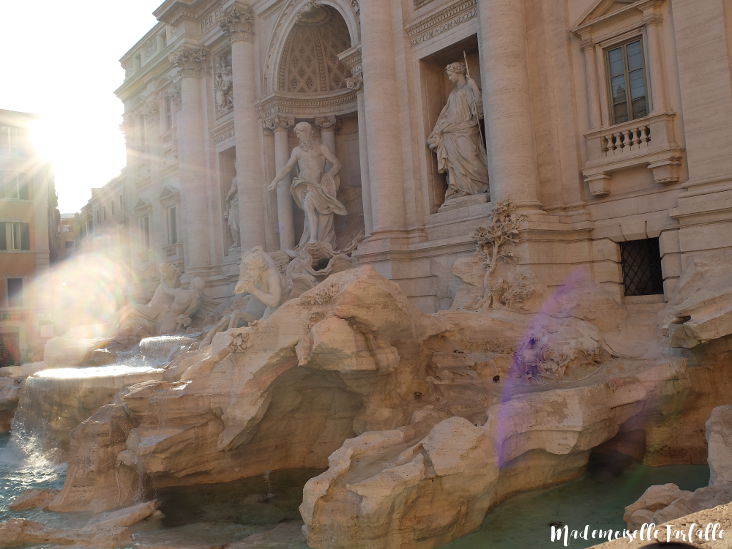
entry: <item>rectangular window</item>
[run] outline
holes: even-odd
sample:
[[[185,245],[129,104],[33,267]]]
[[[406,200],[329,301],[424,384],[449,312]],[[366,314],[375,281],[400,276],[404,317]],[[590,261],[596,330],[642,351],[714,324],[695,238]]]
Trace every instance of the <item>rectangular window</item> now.
[[[663,281],[659,243],[659,238],[651,238],[620,243],[623,280],[626,296],[631,296],[663,294]]]
[[[7,306],[10,307],[21,307],[23,304],[23,278],[6,278]]]
[[[177,222],[177,213],[176,206],[172,206],[167,209],[168,242],[170,245],[178,243]]]
[[[0,250],[30,250],[29,239],[29,224],[21,222],[0,222]]]
[[[139,225],[141,241],[142,245],[146,248],[150,248],[150,220],[149,216],[143,216],[139,218]]]
[[[23,200],[29,200],[28,182],[27,177],[23,174],[11,171],[0,171],[0,198],[6,199]]]
[[[613,123],[617,124],[646,116],[649,110],[645,63],[642,38],[637,37],[626,42],[607,49],[606,56],[608,83],[610,94],[610,104]]]

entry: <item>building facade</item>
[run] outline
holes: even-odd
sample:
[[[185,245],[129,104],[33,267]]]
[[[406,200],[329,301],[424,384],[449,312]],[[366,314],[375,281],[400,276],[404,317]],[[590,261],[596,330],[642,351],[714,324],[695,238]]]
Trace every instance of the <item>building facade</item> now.
[[[337,158],[339,183],[326,193],[343,207],[325,220],[333,224],[336,250],[363,236],[353,255],[399,283],[414,302],[428,312],[451,306],[455,260],[474,252],[473,231],[486,223],[496,204],[509,201],[523,214],[517,260],[550,288],[560,286],[578,267],[622,299],[644,294],[667,300],[687,265],[694,261],[732,260],[732,15],[726,0],[312,0],[167,0],[154,12],[159,21],[122,59],[126,79],[116,93],[125,104],[124,126],[128,148],[125,212],[133,233],[133,263],[144,269],[154,260],[177,263],[188,276],[203,276],[209,296],[230,296],[242,251],[259,245],[270,251],[296,249],[312,215],[294,190],[302,180],[303,166],[282,174],[298,145],[295,125],[308,121],[320,142]]]
[[[33,301],[29,286],[34,278],[47,270],[50,262],[56,258],[58,239],[56,233],[58,217],[54,181],[50,165],[39,157],[32,144],[31,131],[35,116],[15,111],[0,110],[0,367],[31,360],[42,348],[43,342],[53,335],[50,323],[44,321],[43,313]]]

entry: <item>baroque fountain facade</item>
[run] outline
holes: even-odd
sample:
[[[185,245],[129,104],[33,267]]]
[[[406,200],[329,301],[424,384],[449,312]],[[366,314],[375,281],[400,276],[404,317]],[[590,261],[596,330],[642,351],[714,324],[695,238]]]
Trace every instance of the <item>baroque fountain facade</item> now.
[[[513,494],[575,478],[601,453],[656,465],[705,462],[709,453],[713,482],[698,495],[672,489],[627,511],[628,525],[669,518],[730,501],[729,415],[732,278],[729,273],[732,191],[730,53],[723,45],[731,17],[718,0],[699,6],[689,0],[542,0],[531,3],[513,0],[265,0],[254,1],[166,0],[155,13],[159,23],[121,59],[128,75],[116,94],[124,101],[129,155],[121,196],[105,197],[126,207],[132,267],[142,274],[136,295],[100,333],[79,329],[48,342],[44,362],[5,372],[3,410],[18,439],[37,433],[42,449],[68,465],[63,488],[24,496],[48,511],[100,513],[76,534],[18,518],[0,524],[8,540],[117,547],[132,543],[132,524],[156,516],[161,494],[184,487],[221,485],[293,470],[314,471],[303,489],[295,535],[312,547],[439,547],[479,527],[487,511]],[[159,359],[126,369],[139,342],[142,355]],[[702,59],[715,65],[711,76],[702,79],[693,71]]]

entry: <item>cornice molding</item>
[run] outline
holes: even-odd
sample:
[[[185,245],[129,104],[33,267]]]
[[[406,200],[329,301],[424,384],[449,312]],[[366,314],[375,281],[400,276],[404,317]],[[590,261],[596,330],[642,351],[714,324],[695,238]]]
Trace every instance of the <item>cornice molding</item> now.
[[[405,29],[412,46],[416,46],[441,34],[448,31],[461,24],[476,18],[478,9],[477,4],[478,0],[460,0],[409,25]]]

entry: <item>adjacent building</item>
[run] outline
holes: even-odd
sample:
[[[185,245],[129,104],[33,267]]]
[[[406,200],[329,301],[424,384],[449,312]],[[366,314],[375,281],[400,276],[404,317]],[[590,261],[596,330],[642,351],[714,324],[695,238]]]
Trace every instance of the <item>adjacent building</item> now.
[[[398,282],[416,304],[428,312],[451,306],[454,261],[474,251],[473,231],[485,223],[496,204],[509,200],[524,214],[517,260],[550,288],[559,286],[578,268],[621,298],[662,301],[670,297],[686,266],[693,261],[730,261],[732,255],[732,89],[731,11],[726,0],[263,0],[167,0],[154,12],[159,21],[121,60],[127,76],[116,93],[124,103],[128,161],[125,177],[126,213],[134,245],[133,262],[143,269],[152,261],[176,262],[186,274],[205,277],[209,296],[229,296],[242,251],[257,245],[271,251],[297,247],[307,217],[289,189],[292,178],[270,191],[267,185],[287,162],[298,141],[293,128],[306,121],[341,164],[336,198],[348,214],[334,217],[337,249],[364,235],[354,255]],[[489,192],[455,193],[455,157],[475,146],[468,157],[481,157],[480,147],[455,139],[453,149],[433,136],[446,130],[440,121],[457,115],[441,115],[468,82],[472,88],[466,122],[485,144]]]
[[[0,366],[17,364],[34,358],[42,347],[44,340],[53,335],[49,324],[44,321],[42,303],[35,303],[29,291],[33,279],[48,268],[50,262],[56,258],[58,246],[56,233],[58,218],[53,174],[49,164],[38,156],[32,145],[31,131],[35,116],[25,113],[0,109]]]

